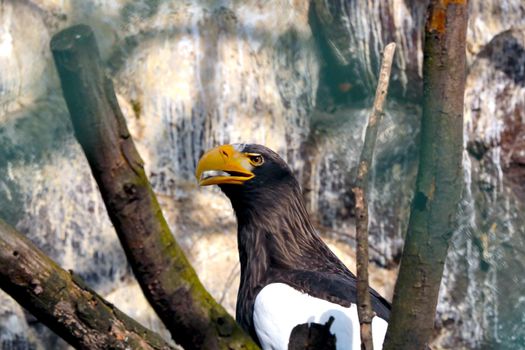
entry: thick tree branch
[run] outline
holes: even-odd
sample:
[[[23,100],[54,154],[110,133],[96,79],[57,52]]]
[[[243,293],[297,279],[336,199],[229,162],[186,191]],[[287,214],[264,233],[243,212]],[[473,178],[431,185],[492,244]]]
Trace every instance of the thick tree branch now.
[[[0,287],[4,290],[41,321],[76,348],[81,349],[174,349],[158,335],[148,330],[130,318],[87,287],[76,277],[61,268],[12,227],[0,220]]]
[[[424,63],[424,92],[420,156],[415,196],[413,200],[409,225],[394,296],[393,308],[386,339],[385,349],[422,349],[426,348],[434,327],[435,312],[440,284],[451,235],[456,227],[456,214],[462,186],[463,116],[463,103],[465,80],[465,43],[468,5],[466,0],[431,0],[429,8],[425,32]]]
[[[112,83],[105,75],[93,33],[89,27],[79,24],[53,36],[51,47],[76,136],[85,153],[101,192],[107,209],[129,261],[146,297],[169,330],[174,340],[188,349],[221,349],[256,348],[250,337],[244,333],[231,316],[211,296],[205,289],[169,229],[145,173],[142,161],[135,147],[116,99]]]
[[[371,324],[374,314],[372,310],[369,289],[368,266],[369,259],[368,248],[368,203],[366,195],[368,187],[368,174],[371,166],[377,135],[378,129],[383,113],[389,82],[390,75],[395,49],[395,43],[390,43],[385,48],[372,112],[369,118],[365,136],[364,145],[361,153],[355,185],[352,189],[355,195],[356,205],[356,229],[357,251],[356,266],[357,264],[357,291],[358,311],[362,349],[372,350],[373,348],[371,329]]]

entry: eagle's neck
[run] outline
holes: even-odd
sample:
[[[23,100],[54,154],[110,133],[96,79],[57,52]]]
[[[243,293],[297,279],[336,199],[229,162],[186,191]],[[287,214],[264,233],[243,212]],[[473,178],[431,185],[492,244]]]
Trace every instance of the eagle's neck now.
[[[299,187],[295,179],[265,187],[264,191],[256,189],[252,190],[235,186],[221,186],[221,188],[230,199],[236,214],[238,223],[238,245],[241,269],[240,284],[237,302],[237,320],[250,334],[256,338],[252,320],[252,310],[256,295],[266,284],[274,282],[274,277],[285,275],[287,270],[301,270],[334,273],[352,274],[347,269],[318,236],[308,216]]]
[[[284,182],[281,186],[266,187],[264,191],[230,193],[226,192],[232,201],[238,222],[238,244],[241,267],[241,285],[245,282],[254,287],[258,284],[263,283],[269,269],[300,270],[314,270],[321,271],[339,261],[319,237],[308,216],[297,181]]]

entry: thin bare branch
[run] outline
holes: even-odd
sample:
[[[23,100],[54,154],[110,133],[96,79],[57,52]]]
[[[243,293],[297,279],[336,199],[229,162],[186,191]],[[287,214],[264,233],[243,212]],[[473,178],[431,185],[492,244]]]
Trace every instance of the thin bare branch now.
[[[374,314],[372,310],[369,291],[368,270],[369,255],[368,252],[368,203],[366,195],[368,187],[368,174],[371,166],[377,135],[378,129],[383,113],[390,77],[391,70],[395,48],[395,43],[390,43],[385,48],[372,112],[369,118],[365,136],[364,144],[360,158],[355,185],[352,189],[355,195],[357,255],[356,259],[357,283],[358,317],[359,315],[362,349],[369,350],[373,349],[371,329],[371,325]]]

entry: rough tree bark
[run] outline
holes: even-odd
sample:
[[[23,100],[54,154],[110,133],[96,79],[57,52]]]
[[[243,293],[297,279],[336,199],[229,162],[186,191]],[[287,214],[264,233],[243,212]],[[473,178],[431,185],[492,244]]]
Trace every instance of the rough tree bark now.
[[[81,349],[174,349],[158,335],[148,330],[129,317],[91,290],[77,277],[61,268],[31,243],[28,239],[0,219],[0,287],[47,326],[76,348]]]
[[[462,186],[463,108],[465,77],[465,45],[468,5],[466,0],[431,0],[429,7],[425,33],[424,60],[424,91],[420,157],[415,196],[413,200],[407,235],[401,262],[399,275],[395,289],[392,313],[386,337],[384,349],[423,349],[427,347],[433,328],[439,288],[451,235],[456,226],[456,214]]]
[[[355,184],[352,190],[355,196],[357,255],[356,261],[357,279],[357,304],[360,326],[361,348],[365,350],[373,350],[371,323],[374,315],[372,308],[369,291],[368,264],[369,260],[368,247],[368,203],[367,199],[368,179],[368,174],[372,161],[377,135],[378,129],[383,113],[386,97],[388,90],[390,74],[396,45],[390,42],[385,48],[372,112],[367,125],[364,143],[360,158]]]
[[[55,35],[50,43],[76,136],[85,153],[101,192],[110,217],[136,277],[146,297],[169,330],[174,340],[187,349],[236,349],[257,348],[250,337],[244,333],[231,316],[211,296],[204,288],[180,247],[175,240],[163,216],[159,205],[146,176],[141,159],[135,147],[116,99],[112,83],[105,74],[93,33],[88,26],[78,25],[67,29]]]

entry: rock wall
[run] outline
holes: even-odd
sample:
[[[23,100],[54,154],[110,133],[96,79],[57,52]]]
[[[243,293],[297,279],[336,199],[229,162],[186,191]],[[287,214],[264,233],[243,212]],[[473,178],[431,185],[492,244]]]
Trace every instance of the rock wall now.
[[[147,326],[169,337],[145,302],[128,267],[80,147],[75,141],[48,46],[51,36],[64,27],[82,22],[93,27],[124,113],[168,222],[210,292],[232,312],[235,304],[238,274],[234,215],[228,202],[217,189],[198,189],[192,174],[200,153],[211,146],[228,142],[258,142],[275,149],[289,161],[301,182],[307,204],[323,236],[353,269],[353,198],[350,190],[375,83],[380,53],[387,41],[396,40],[398,46],[387,111],[380,133],[372,178],[371,234],[374,286],[390,296],[405,231],[416,171],[420,109],[417,102],[421,96],[422,32],[426,2],[409,0],[369,1],[266,1],[62,0],[5,0],[0,2],[0,217],[14,225],[65,268],[74,270],[100,293]],[[438,323],[442,328],[434,343],[436,348],[516,348],[525,342],[522,301],[525,218],[523,214],[525,147],[524,114],[525,6],[521,1],[472,0],[468,39],[469,73],[466,96],[465,188],[457,233],[448,259],[439,307]],[[0,291],[0,347],[7,349],[58,349],[67,347]]]

